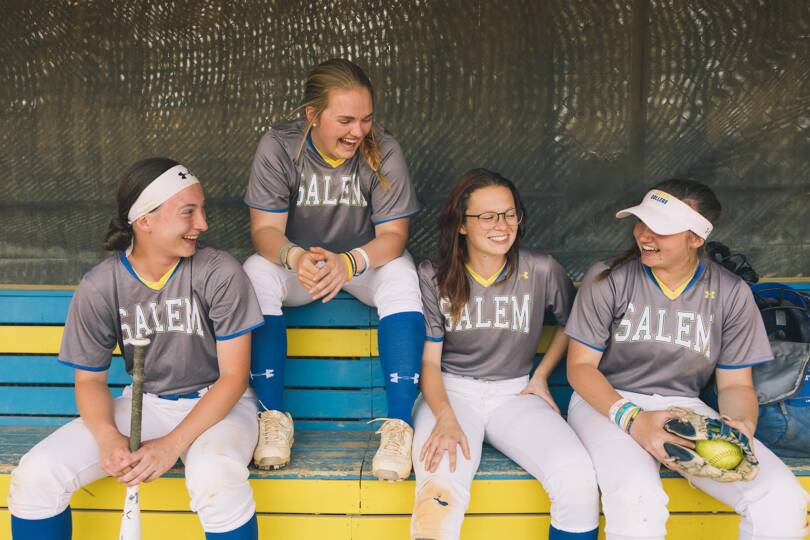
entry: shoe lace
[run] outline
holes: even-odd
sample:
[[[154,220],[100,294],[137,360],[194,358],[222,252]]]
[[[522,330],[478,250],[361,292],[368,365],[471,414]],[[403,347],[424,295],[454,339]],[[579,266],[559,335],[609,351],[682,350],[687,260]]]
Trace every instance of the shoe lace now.
[[[380,428],[375,433],[381,435],[380,449],[382,452],[400,454],[405,444],[405,433],[409,426],[405,422],[394,419],[386,418],[378,418],[367,422],[371,423],[380,421],[384,422]]]
[[[289,420],[283,412],[272,412],[262,414],[260,422],[262,427],[261,431],[263,436],[263,440],[264,444],[279,443],[287,444],[287,437],[286,433]]]

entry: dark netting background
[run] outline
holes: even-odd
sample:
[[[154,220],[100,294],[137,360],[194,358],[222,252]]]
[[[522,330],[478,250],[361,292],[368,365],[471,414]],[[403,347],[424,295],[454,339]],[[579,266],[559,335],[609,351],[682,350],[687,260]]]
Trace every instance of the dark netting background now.
[[[529,206],[528,245],[554,254],[577,279],[591,263],[626,247],[631,225],[611,217],[618,208],[635,203],[651,183],[677,174],[707,181],[719,194],[726,213],[714,237],[749,255],[760,274],[806,276],[810,269],[810,3],[803,1],[558,0],[554,1],[250,1],[4,0],[0,22],[0,138],[0,283],[73,283],[103,255],[99,245],[114,210],[114,180],[132,161],[161,154],[186,163],[205,183],[211,229],[207,241],[244,258],[251,252],[246,209],[241,201],[255,144],[269,125],[282,120],[298,105],[307,68],[331,56],[346,56],[365,67],[378,89],[377,118],[399,138],[426,210],[413,223],[410,249],[420,259],[433,251],[436,210],[454,179],[467,168],[484,165],[516,180]]]

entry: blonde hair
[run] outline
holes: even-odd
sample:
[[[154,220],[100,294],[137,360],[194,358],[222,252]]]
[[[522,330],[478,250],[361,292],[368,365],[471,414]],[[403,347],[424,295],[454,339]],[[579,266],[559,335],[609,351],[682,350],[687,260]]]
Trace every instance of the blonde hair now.
[[[315,120],[328,106],[330,90],[346,90],[359,87],[367,89],[374,103],[374,91],[370,80],[363,70],[355,64],[345,59],[335,58],[321,63],[314,67],[309,73],[305,83],[303,102],[293,113],[304,112],[311,106],[314,111],[312,120],[308,120],[305,132],[295,157],[299,157]],[[361,151],[369,166],[378,176],[383,187],[390,188],[390,182],[381,170],[381,154],[374,124],[361,143]]]

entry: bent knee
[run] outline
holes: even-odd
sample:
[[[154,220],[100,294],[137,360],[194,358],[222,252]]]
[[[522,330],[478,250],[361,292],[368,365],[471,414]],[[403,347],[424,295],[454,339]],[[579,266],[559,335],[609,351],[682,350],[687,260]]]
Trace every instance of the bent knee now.
[[[69,482],[59,476],[58,465],[42,453],[35,450],[23,457],[18,467],[12,472],[8,498],[8,506],[13,515],[26,519],[43,519],[57,515],[67,508],[72,492],[76,490]]]
[[[606,532],[621,536],[634,536],[644,538],[664,537],[666,533],[666,525],[669,515],[667,508],[668,497],[657,477],[653,481],[643,477],[631,477],[612,489],[603,491],[602,496],[603,509],[606,517]]]
[[[212,453],[202,456],[196,456],[194,460],[186,464],[186,483],[191,500],[190,508],[198,513],[204,529],[208,532],[228,531],[247,521],[255,511],[255,504],[252,491],[248,480],[249,473],[246,465],[231,457]]]
[[[599,506],[599,492],[595,474],[589,462],[572,468],[561,470],[548,479],[545,486],[551,499],[551,511],[553,523],[557,528],[568,531],[579,530],[592,530],[598,526]]]
[[[778,485],[774,485],[758,499],[747,504],[745,508],[740,509],[745,518],[740,528],[747,529],[755,537],[798,538],[804,538],[807,533],[807,507],[810,497],[798,482],[792,477],[786,479]]]

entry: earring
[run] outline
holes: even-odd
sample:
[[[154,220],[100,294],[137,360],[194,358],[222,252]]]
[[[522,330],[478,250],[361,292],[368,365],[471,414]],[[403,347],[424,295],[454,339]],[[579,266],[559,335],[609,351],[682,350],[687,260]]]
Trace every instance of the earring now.
[[[314,123],[313,122],[312,127],[317,127],[317,125],[318,124]]]

